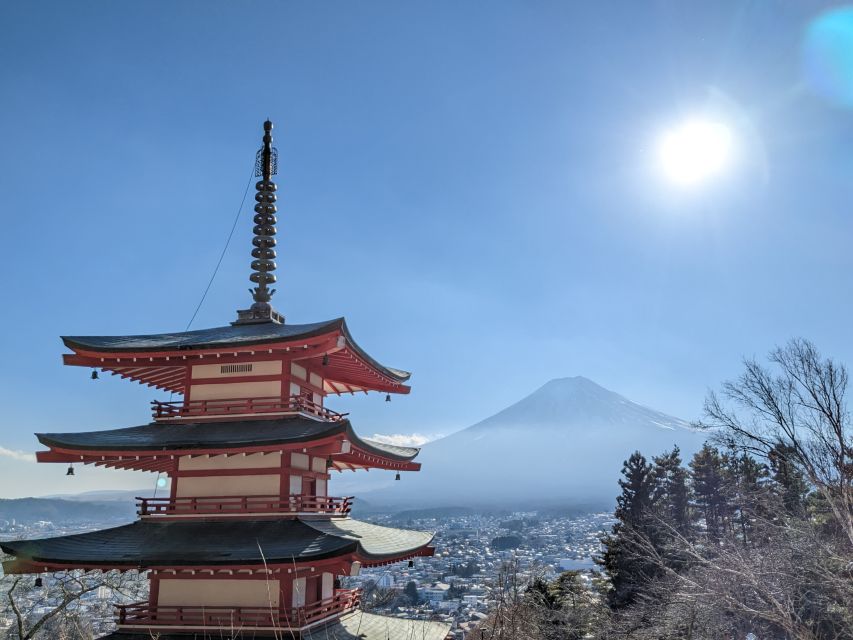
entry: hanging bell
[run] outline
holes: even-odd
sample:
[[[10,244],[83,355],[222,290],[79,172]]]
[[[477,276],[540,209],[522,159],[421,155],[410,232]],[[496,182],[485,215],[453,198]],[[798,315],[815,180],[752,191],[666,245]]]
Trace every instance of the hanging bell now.
[[[399,472],[397,472],[395,478],[396,481],[400,481],[401,480],[401,476]]]
[[[43,579],[40,577],[36,577],[34,583],[34,587],[38,588],[43,586]]]
[[[391,398],[390,394],[386,394],[385,402],[391,402]]]
[[[329,358],[328,354],[324,354],[322,361],[322,365],[324,366],[328,366],[330,361]]]
[[[329,455],[326,460],[326,468],[329,469],[333,466],[334,462],[332,457],[333,456]]]
[[[99,377],[98,371],[93,369],[91,373],[91,379],[93,380],[97,380]]]
[[[74,470],[73,465],[69,465],[68,470],[67,468],[66,476],[73,476],[75,475],[75,471]]]

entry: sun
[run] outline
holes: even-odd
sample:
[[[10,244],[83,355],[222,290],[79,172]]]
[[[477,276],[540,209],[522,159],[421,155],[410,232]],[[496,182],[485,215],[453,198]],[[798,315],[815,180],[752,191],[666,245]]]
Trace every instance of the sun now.
[[[671,182],[684,186],[693,186],[701,183],[721,172],[729,163],[731,158],[732,134],[728,127],[721,123],[708,120],[695,119],[686,121],[664,133],[659,140],[658,149],[658,159],[663,173]]]

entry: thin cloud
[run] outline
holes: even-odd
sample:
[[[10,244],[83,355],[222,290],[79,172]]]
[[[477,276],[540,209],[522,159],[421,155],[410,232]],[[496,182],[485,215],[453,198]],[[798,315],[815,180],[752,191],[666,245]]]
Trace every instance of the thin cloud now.
[[[429,435],[416,433],[410,434],[373,434],[370,439],[380,443],[398,446],[419,447],[429,442],[442,437],[442,434],[431,434]]]
[[[4,447],[0,446],[0,456],[26,462],[36,462],[36,456],[32,453],[8,449]]]

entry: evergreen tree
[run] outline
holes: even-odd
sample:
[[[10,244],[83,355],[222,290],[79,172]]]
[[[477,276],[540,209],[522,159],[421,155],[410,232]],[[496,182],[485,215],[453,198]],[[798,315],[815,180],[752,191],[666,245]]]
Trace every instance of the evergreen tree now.
[[[676,445],[672,451],[654,458],[654,470],[655,486],[653,494],[654,501],[658,506],[658,513],[666,523],[676,529],[680,534],[685,535],[689,532],[692,521],[687,471],[683,468],[679,449]]]
[[[790,515],[798,518],[804,516],[806,509],[806,498],[809,492],[808,485],[802,473],[792,461],[789,448],[777,443],[770,451],[768,456],[774,487],[781,500],[786,512]]]
[[[728,492],[730,487],[727,476],[726,461],[717,449],[705,443],[701,450],[695,454],[690,464],[692,484],[695,501],[699,511],[704,518],[707,535],[713,540],[718,540],[727,527]]]
[[[652,533],[650,517],[654,502],[655,478],[653,468],[639,452],[634,452],[622,467],[623,478],[618,481],[623,493],[618,497],[615,515],[617,521],[610,534],[601,541],[606,549],[600,562],[610,578],[612,587],[608,595],[609,604],[615,608],[623,607],[633,602],[644,586],[657,572],[651,563],[638,553],[636,548],[637,540]]]
[[[736,521],[741,541],[745,544],[751,543],[752,523],[755,516],[767,516],[769,506],[766,501],[767,495],[766,485],[768,474],[766,466],[760,463],[750,456],[744,453],[740,457],[728,456],[724,458],[729,467],[728,477],[731,483],[731,487],[727,493],[730,503],[727,510]]]
[[[413,581],[409,581],[406,585],[404,589],[404,593],[408,598],[413,606],[419,603],[420,599],[417,588],[417,584]]]

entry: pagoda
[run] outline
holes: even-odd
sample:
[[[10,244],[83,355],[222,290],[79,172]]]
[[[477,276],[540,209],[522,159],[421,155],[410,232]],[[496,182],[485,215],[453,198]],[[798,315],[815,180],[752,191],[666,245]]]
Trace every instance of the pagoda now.
[[[36,434],[46,449],[37,453],[38,461],[157,472],[171,478],[169,496],[137,498],[138,518],[131,524],[77,535],[4,542],[0,548],[15,558],[4,563],[4,572],[13,574],[64,571],[146,570],[150,586],[148,601],[116,606],[117,630],[106,638],[276,638],[393,640],[397,638],[444,640],[450,628],[446,623],[385,617],[360,611],[360,590],[342,588],[341,576],[357,576],[361,569],[432,556],[433,533],[384,527],[350,518],[352,498],[329,495],[330,472],[377,468],[399,473],[418,470],[417,449],[386,444],[359,437],[347,416],[326,406],[327,397],[347,393],[407,394],[409,373],[380,364],[355,342],[343,318],[309,324],[289,324],[271,305],[276,265],[276,151],[272,144],[272,122],[264,122],[263,145],[256,157],[256,197],[251,272],[253,304],[228,326],[183,332],[145,335],[63,337],[66,364],[111,373],[172,394],[169,401],[152,401],[152,422],[141,426],[88,432]]]

